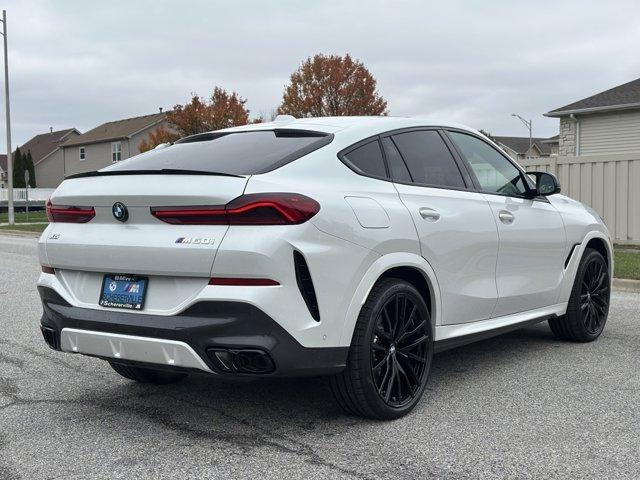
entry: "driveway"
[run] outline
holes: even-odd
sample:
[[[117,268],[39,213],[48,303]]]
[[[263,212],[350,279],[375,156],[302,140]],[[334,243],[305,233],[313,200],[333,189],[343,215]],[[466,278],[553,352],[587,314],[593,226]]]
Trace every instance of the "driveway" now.
[[[38,328],[41,309],[35,285],[39,271],[35,238],[0,236],[0,478],[225,478],[407,478],[638,478],[640,471],[640,294],[614,292],[609,321],[602,337],[593,344],[572,344],[555,341],[545,323],[437,355],[428,390],[414,413],[398,421],[382,423],[341,415],[318,379],[264,382],[228,383],[207,376],[193,376],[181,384],[160,387],[137,385],[118,377],[104,361],[54,352],[44,344]]]

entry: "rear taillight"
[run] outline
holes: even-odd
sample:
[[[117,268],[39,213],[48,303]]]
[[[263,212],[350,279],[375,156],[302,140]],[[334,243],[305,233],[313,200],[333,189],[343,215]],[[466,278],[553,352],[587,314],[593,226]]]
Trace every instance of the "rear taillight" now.
[[[179,225],[228,225],[225,208],[224,206],[190,206],[188,207],[151,207],[151,214],[160,220],[167,223]]]
[[[49,199],[46,204],[46,212],[49,222],[66,223],[86,223],[95,217],[95,209],[92,207],[62,206],[53,205]]]
[[[304,223],[318,213],[320,206],[318,202],[301,194],[289,193],[261,193],[243,195],[233,200],[224,206],[153,207],[151,207],[151,212],[153,216],[167,223],[179,225],[287,225]]]
[[[249,194],[241,196],[230,202],[226,207],[227,216],[230,225],[268,225],[297,224],[304,223],[318,213],[320,206],[315,200],[300,194],[288,193],[269,193],[267,194]]]

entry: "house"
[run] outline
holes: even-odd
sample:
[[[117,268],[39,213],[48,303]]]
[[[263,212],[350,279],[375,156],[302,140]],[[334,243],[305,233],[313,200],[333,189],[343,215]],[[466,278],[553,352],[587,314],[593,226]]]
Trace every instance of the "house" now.
[[[550,155],[555,156],[553,155],[558,155],[559,151],[559,135],[556,135],[549,138],[542,140],[541,143],[548,145],[550,150]]]
[[[74,174],[97,170],[140,153],[139,146],[141,141],[148,139],[150,133],[160,126],[170,129],[165,113],[161,111],[158,113],[109,122],[103,124],[83,134],[70,139],[62,145],[65,177]]]
[[[62,151],[59,145],[81,134],[75,127],[57,131],[50,130],[50,132],[37,135],[19,147],[22,154],[26,155],[30,152],[33,160],[36,185],[31,184],[32,187],[35,186],[42,188],[54,188],[58,186],[64,178]]]
[[[636,153],[640,152],[640,78],[637,79],[548,112],[544,116],[560,118],[559,156],[585,156],[594,155]]]
[[[520,163],[528,171],[542,170],[553,173],[559,178],[563,193],[592,207],[604,220],[614,241],[620,244],[640,245],[640,78],[547,112],[546,116],[559,119],[558,155],[545,159],[525,160]]]
[[[549,157],[553,152],[553,136],[551,139],[543,138],[516,137],[498,136],[491,136],[491,139],[496,143],[512,158],[517,161],[525,159],[532,159],[542,157]]]
[[[7,184],[7,155],[5,154],[0,154],[0,188],[6,188]]]
[[[19,147],[20,151],[25,155],[30,152],[34,165],[35,177],[36,185],[31,184],[32,187],[35,186],[42,188],[54,188],[58,186],[64,178],[63,162],[61,144],[76,136],[81,134],[76,128],[70,128],[53,132],[53,128],[47,133],[37,135]],[[0,187],[7,187],[7,156],[4,154],[0,156]]]

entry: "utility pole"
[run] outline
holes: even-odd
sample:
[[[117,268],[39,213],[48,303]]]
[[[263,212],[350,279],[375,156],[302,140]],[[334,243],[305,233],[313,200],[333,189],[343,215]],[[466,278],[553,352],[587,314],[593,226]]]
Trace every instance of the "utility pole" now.
[[[8,60],[7,29],[6,10],[3,10],[2,15],[3,30],[2,34],[4,38],[4,53],[5,87],[5,100],[6,122],[6,135],[7,139],[6,143],[7,153],[7,167],[8,197],[8,222],[10,225],[14,224],[13,184],[13,162],[11,144],[10,112],[9,91]]]
[[[529,148],[530,150],[533,144],[532,139],[532,120],[525,120],[524,118],[517,114],[513,113],[512,116],[516,117],[528,128],[529,132]]]

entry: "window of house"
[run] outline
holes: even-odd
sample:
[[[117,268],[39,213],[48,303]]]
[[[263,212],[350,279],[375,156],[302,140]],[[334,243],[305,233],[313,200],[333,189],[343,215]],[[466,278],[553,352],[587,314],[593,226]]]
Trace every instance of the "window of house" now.
[[[422,185],[455,188],[465,188],[465,184],[461,173],[450,151],[437,131],[433,130],[420,130],[394,135],[393,140],[405,161],[413,181]]]
[[[81,161],[85,160],[85,147],[79,147],[79,160]]]
[[[381,177],[385,178],[387,175],[383,157],[378,140],[374,140],[349,152],[343,156],[348,163],[358,171],[368,176]]]
[[[473,136],[458,132],[448,132],[451,137],[472,168],[483,191],[490,193],[517,196],[523,196],[527,191],[521,172],[507,159],[487,143]]]
[[[113,163],[118,162],[121,160],[121,142],[113,142],[111,145],[112,161]]]

